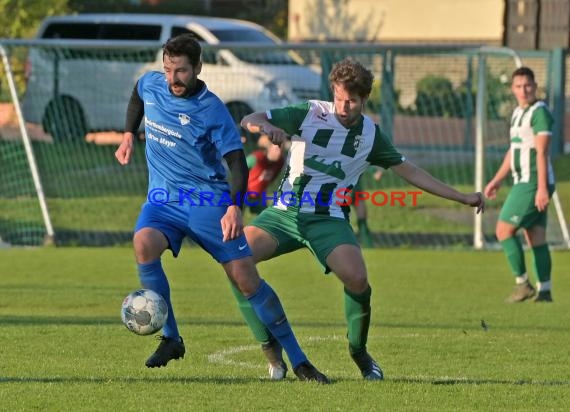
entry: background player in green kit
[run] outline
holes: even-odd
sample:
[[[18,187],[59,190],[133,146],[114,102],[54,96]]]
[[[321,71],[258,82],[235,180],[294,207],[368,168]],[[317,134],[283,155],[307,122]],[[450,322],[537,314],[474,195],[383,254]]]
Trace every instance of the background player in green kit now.
[[[491,199],[495,198],[502,182],[511,171],[514,184],[501,210],[496,227],[496,236],[501,243],[511,269],[516,279],[515,287],[507,302],[520,302],[535,296],[536,290],[529,282],[522,245],[516,234],[519,229],[523,229],[526,240],[532,251],[535,272],[538,279],[538,293],[534,302],[551,302],[551,258],[546,239],[547,207],[554,190],[554,176],[549,157],[549,147],[552,130],[553,118],[546,104],[535,97],[537,88],[533,71],[525,66],[513,71],[511,90],[519,105],[514,111],[511,119],[510,136],[510,146],[501,165],[493,178],[484,189],[484,195]]]
[[[338,190],[353,188],[364,171],[372,165],[391,169],[410,183],[430,193],[477,208],[478,213],[484,209],[484,201],[481,193],[461,193],[430,175],[407,160],[395,149],[390,140],[370,118],[362,113],[372,88],[373,74],[358,62],[347,58],[334,65],[329,75],[329,82],[334,98],[333,102],[312,100],[305,103],[251,114],[242,119],[241,126],[253,132],[261,131],[277,144],[291,140],[285,173],[279,190],[289,195],[280,197],[274,206],[266,209],[244,230],[256,263],[306,247],[314,254],[326,273],[334,272],[344,285],[345,316],[348,324],[349,353],[366,380],[383,380],[383,371],[366,350],[371,311],[370,305],[371,289],[368,282],[366,266],[356,238],[348,219],[350,206],[344,204]],[[257,317],[242,294],[235,292],[240,308],[270,363],[270,374],[273,379],[282,379],[287,371],[281,357],[281,349]]]

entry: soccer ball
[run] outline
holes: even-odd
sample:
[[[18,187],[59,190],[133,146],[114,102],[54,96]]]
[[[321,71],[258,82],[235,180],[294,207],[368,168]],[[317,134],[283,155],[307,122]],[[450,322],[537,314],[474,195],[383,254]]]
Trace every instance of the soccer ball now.
[[[163,327],[166,321],[168,314],[168,308],[166,302],[162,296],[150,289],[140,289],[126,296],[122,304],[121,315],[122,321],[129,330],[139,335],[149,335],[155,333]]]

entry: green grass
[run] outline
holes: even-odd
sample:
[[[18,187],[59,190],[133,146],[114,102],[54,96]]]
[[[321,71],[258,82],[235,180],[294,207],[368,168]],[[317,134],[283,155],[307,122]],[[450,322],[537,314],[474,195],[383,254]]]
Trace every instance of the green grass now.
[[[121,326],[119,314],[122,298],[138,286],[131,248],[49,248],[0,250],[0,325],[0,411],[142,411],[161,410],[184,411],[227,411],[282,410],[300,411],[403,410],[439,411],[476,410],[565,410],[570,400],[570,371],[568,365],[570,294],[570,279],[563,274],[570,265],[570,253],[554,252],[554,304],[525,303],[511,306],[502,302],[513,285],[502,253],[382,250],[365,250],[373,289],[372,320],[368,347],[385,369],[386,382],[363,382],[348,356],[341,285],[335,278],[322,275],[308,252],[297,252],[260,265],[260,271],[279,293],[298,338],[311,360],[334,381],[329,387],[298,382],[292,375],[284,382],[268,381],[261,352],[241,319],[221,268],[201,250],[186,247],[178,260],[165,255],[164,264],[170,278],[175,309],[187,347],[187,357],[158,370],[147,370],[143,362],[156,346],[154,338],[136,336]],[[489,328],[481,328],[481,319]]]

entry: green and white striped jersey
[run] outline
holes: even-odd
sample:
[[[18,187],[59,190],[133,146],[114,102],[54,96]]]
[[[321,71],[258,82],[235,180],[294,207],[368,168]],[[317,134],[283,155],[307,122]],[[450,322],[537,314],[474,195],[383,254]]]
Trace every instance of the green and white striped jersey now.
[[[279,188],[279,198],[274,206],[282,209],[297,210],[298,212],[320,214],[347,219],[349,206],[342,206],[344,190],[354,188],[360,175],[372,164],[386,169],[392,166],[402,163],[405,159],[395,148],[390,140],[368,116],[363,115],[356,125],[347,129],[336,119],[333,102],[312,100],[305,103],[271,110],[266,113],[272,124],[286,131],[291,137],[291,147],[288,155],[286,172]]]
[[[518,107],[514,110],[511,120],[510,135],[511,165],[511,170],[514,181],[514,184],[520,183],[537,182],[536,154],[535,145],[535,136],[539,134],[551,135],[552,131],[553,117],[546,104],[542,101],[538,101],[526,108]],[[549,156],[547,159],[548,169],[548,185],[554,185],[554,175]]]

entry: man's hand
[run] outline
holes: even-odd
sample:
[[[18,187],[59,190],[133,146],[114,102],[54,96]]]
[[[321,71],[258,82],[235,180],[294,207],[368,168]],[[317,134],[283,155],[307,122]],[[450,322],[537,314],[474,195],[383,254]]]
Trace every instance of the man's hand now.
[[[488,183],[483,192],[485,196],[489,199],[495,199],[498,191],[499,191],[501,185],[502,184],[498,181],[493,180]]]
[[[476,207],[476,213],[483,213],[485,208],[485,203],[483,194],[481,192],[478,192],[469,194],[468,193],[465,203],[469,205],[469,206]]]
[[[125,132],[121,143],[115,153],[115,156],[121,165],[125,165],[129,163],[131,157],[134,150],[134,138],[135,138],[134,134],[129,132]]]
[[[536,193],[535,198],[535,205],[538,210],[538,211],[542,212],[547,209],[547,207],[550,201],[548,190],[539,188]]]
[[[290,136],[282,129],[274,126],[268,123],[264,125],[249,123],[249,122],[245,125],[249,132],[256,133],[260,133],[267,136],[270,141],[274,144],[279,146],[283,143],[288,140]]]
[[[221,220],[221,226],[223,234],[223,240],[224,242],[233,240],[240,236],[243,232],[243,221],[242,217],[241,210],[237,205],[230,205]]]

